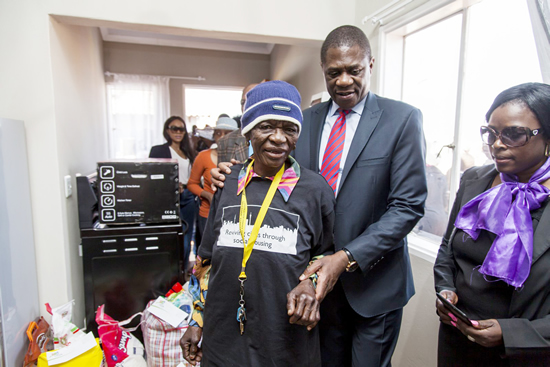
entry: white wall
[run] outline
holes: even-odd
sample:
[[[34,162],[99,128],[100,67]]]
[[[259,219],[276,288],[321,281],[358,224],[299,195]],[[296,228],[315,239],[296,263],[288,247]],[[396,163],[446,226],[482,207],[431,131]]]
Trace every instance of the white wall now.
[[[397,346],[392,360],[392,364],[397,367],[432,367],[437,365],[437,336],[439,325],[439,319],[436,314],[435,305],[436,296],[435,295],[433,275],[433,261],[427,261],[411,254],[411,263],[413,271],[414,281],[416,293],[404,308],[403,321]]]
[[[60,24],[53,20],[50,25],[53,85],[59,170],[58,177],[59,185],[63,187],[61,177],[70,174],[73,187],[73,195],[66,199],[62,195],[61,202],[63,232],[65,237],[63,249],[69,299],[74,298],[77,306],[73,318],[80,327],[84,316],[84,297],[82,259],[79,255],[78,247],[80,242],[75,174],[80,173],[86,175],[96,170],[96,162],[107,158],[107,148],[105,114],[105,91],[102,54],[102,41],[98,29]]]
[[[265,36],[280,39],[301,39],[320,40],[331,30],[339,25],[353,23],[355,11],[355,0],[305,0],[297,1],[291,0],[269,1],[248,0],[230,1],[217,0],[209,1],[193,1],[171,0],[147,1],[121,0],[116,1],[102,0],[67,1],[63,0],[49,0],[47,10],[54,14],[92,19],[98,21],[111,21],[124,23],[135,28],[144,25],[150,30],[155,26],[163,27],[162,31],[181,34],[196,35],[202,31],[218,33],[220,37],[232,37],[236,34],[241,40],[250,40],[261,39],[265,41]]]
[[[67,281],[68,275],[65,269],[68,265],[65,249],[66,238],[62,216],[62,203],[60,184],[60,169],[57,149],[58,139],[56,132],[55,112],[51,66],[49,20],[42,3],[38,1],[23,0],[7,4],[3,1],[0,11],[0,56],[0,116],[25,121],[30,177],[30,183],[39,290],[39,300],[44,314],[43,303],[48,301],[55,305],[70,298]]]
[[[279,45],[273,49],[271,56],[271,78],[274,79],[284,80],[296,86],[302,97],[302,108],[306,108],[310,105],[311,97],[315,94],[326,90],[323,74],[320,65],[320,54],[321,42],[318,42],[318,47]]]
[[[0,69],[0,116],[24,120],[27,136],[32,206],[41,315],[46,315],[43,303],[50,302],[54,307],[75,297],[77,304],[74,320],[81,327],[84,313],[82,270],[81,260],[78,255],[79,236],[76,203],[76,191],[70,199],[64,198],[62,176],[71,175],[74,186],[74,173],[79,172],[87,173],[93,171],[97,160],[105,158],[104,105],[104,93],[101,54],[101,42],[97,30],[52,23],[41,2],[27,0],[10,3],[9,7],[3,5],[0,14],[0,40],[2,59]]]

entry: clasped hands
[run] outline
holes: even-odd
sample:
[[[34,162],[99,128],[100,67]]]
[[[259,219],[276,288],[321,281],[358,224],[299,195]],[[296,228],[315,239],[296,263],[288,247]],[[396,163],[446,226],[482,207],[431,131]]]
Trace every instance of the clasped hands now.
[[[442,323],[453,326],[460,330],[469,340],[485,347],[493,347],[503,344],[502,331],[499,323],[496,319],[478,320],[471,320],[472,326],[468,325],[464,322],[452,314],[439,299],[436,299],[436,309]],[[444,290],[439,292],[454,305],[458,302],[458,297],[455,292],[448,290]]]
[[[345,269],[348,262],[347,255],[342,251],[338,251],[337,253],[323,257],[314,261],[304,272],[300,277],[300,284],[287,295],[287,305],[288,315],[291,316],[290,323],[304,325],[310,330],[314,328],[320,319],[319,306],[322,301],[325,297],[333,288],[340,275]],[[313,288],[312,283],[308,278],[315,273],[318,277],[316,289],[312,292]]]
[[[304,272],[300,277],[300,283],[292,291],[287,294],[287,311],[290,318],[289,323],[307,326],[308,330],[314,329],[320,318],[319,307],[320,303],[325,297],[327,293],[331,291],[340,275],[345,269],[348,261],[347,256],[342,250],[333,255],[326,256],[313,262]],[[240,162],[233,160],[230,162],[222,162],[215,168],[211,169],[212,183],[212,188],[214,192],[219,188],[223,188],[224,185],[225,175],[231,173],[230,167]],[[313,288],[312,282],[308,279],[314,273],[318,273],[318,280],[316,289]]]

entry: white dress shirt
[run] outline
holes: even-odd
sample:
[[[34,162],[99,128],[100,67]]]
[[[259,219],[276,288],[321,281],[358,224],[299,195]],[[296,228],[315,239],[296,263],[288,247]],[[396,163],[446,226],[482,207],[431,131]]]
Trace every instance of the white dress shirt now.
[[[184,185],[187,185],[189,178],[191,169],[190,160],[187,158],[182,158],[171,146],[170,148],[169,146],[172,159],[177,159],[179,167],[179,182]]]
[[[368,95],[364,98],[358,104],[353,107],[351,112],[346,117],[346,128],[345,139],[338,172],[337,187],[335,195],[338,193],[340,184],[341,176],[353,138],[358,126]],[[321,170],[323,158],[330,134],[331,130],[339,115],[337,111],[340,107],[333,101],[328,113],[323,127],[320,145],[319,158],[319,167]]]

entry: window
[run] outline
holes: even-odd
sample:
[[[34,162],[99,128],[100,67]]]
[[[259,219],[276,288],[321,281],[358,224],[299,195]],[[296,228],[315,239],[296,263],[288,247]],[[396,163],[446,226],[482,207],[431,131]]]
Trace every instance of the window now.
[[[109,155],[111,159],[124,159],[147,158],[150,150],[153,145],[161,144],[165,141],[162,134],[163,125],[168,117],[169,105],[168,77],[115,74],[110,74],[114,80],[106,82],[107,96]]]
[[[402,19],[389,24],[381,30],[384,69],[381,73],[381,94],[412,104],[421,109],[424,117],[424,129],[427,146],[427,177],[429,190],[425,216],[415,229],[416,234],[432,240],[438,244],[447,224],[448,213],[454,200],[461,173],[469,167],[492,163],[487,151],[481,142],[478,129],[484,122],[485,113],[498,93],[507,88],[525,82],[542,81],[534,38],[526,2],[514,0],[484,0],[468,6],[462,6],[462,1],[455,1],[423,17],[406,22]]]
[[[201,130],[207,125],[214,127],[219,115],[224,113],[231,117],[237,116],[241,114],[241,109],[240,105],[242,93],[242,87],[237,88],[184,86],[184,102],[187,125],[189,131],[194,124]]]

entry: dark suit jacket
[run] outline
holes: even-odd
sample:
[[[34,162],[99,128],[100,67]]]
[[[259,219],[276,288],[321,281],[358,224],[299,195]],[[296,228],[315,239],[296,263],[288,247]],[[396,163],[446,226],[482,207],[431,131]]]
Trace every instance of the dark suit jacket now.
[[[150,151],[149,158],[172,158],[171,153],[169,148],[170,144],[169,143],[165,143],[165,144],[153,146]]]
[[[335,239],[335,251],[346,247],[359,263],[360,269],[352,273],[344,273],[340,278],[349,303],[356,312],[365,317],[370,317],[402,308],[414,293],[414,286],[407,245],[405,238],[422,216],[426,195],[425,158],[425,143],[422,128],[422,116],[419,110],[404,103],[380,97],[369,92],[361,118],[350,148],[343,171],[336,202]],[[330,101],[305,109],[302,131],[294,154],[300,164],[319,173],[319,150],[322,128],[331,103]]]
[[[533,258],[530,274],[522,289],[514,292],[510,306],[510,313],[513,317],[506,319],[498,319],[502,330],[506,354],[510,359],[511,366],[550,366],[550,211],[550,205],[546,205],[538,225],[533,235]],[[481,193],[487,188],[498,173],[493,165],[470,168],[462,176],[459,190],[450,217],[446,235],[443,239],[434,268],[434,274],[437,291],[448,289],[456,292],[454,284],[454,273],[457,271],[450,243],[450,239],[456,217],[463,205]],[[472,268],[479,264],[472,264]]]

